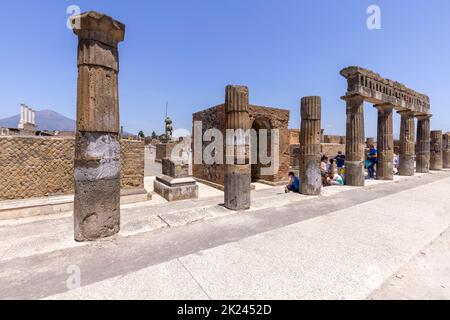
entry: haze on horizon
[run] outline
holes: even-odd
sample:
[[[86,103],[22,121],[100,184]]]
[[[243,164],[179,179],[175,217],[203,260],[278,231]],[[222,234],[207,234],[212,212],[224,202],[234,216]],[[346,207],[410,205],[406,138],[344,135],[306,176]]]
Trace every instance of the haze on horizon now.
[[[142,129],[148,136],[153,131],[162,132],[164,127],[165,105],[169,100],[169,114],[174,120],[175,129],[184,128],[191,130],[192,113],[223,102],[225,86],[229,84],[241,84],[249,86],[251,103],[291,110],[291,127],[298,128],[300,123],[299,102],[302,96],[321,95],[323,104],[323,126],[327,134],[345,134],[345,103],[339,99],[346,92],[346,81],[338,73],[343,67],[358,65],[375,71],[383,76],[403,83],[412,89],[430,95],[433,115],[432,129],[449,130],[450,118],[447,108],[450,85],[450,18],[450,2],[446,0],[415,1],[359,0],[338,1],[274,0],[180,1],[153,1],[135,0],[127,3],[102,0],[52,1],[18,0],[3,2],[0,33],[3,43],[0,58],[3,63],[0,78],[2,97],[0,101],[0,118],[11,117],[19,112],[20,103],[25,103],[37,110],[51,109],[71,118],[75,118],[77,71],[76,64],[77,40],[72,31],[66,28],[67,8],[71,5],[78,5],[82,11],[94,10],[105,13],[126,24],[126,39],[120,46],[120,103],[122,124],[127,131],[135,133]],[[368,30],[366,22],[368,17],[367,8],[374,3],[381,8],[382,30]],[[376,110],[367,104],[366,111],[366,136],[376,136]],[[400,127],[399,117],[395,116],[394,132],[398,134]]]

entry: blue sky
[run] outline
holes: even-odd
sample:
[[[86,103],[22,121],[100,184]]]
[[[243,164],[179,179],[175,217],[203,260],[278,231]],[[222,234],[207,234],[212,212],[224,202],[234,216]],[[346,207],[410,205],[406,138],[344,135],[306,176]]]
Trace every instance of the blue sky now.
[[[358,65],[374,70],[384,76],[404,83],[412,88],[429,95],[432,101],[432,128],[450,130],[450,21],[450,0],[329,0],[317,1],[295,0],[136,0],[122,1],[100,0],[16,0],[2,2],[0,14],[2,48],[0,52],[1,69],[0,74],[0,118],[17,114],[20,103],[24,102],[36,109],[52,109],[75,119],[76,87],[76,62],[77,38],[66,27],[68,5],[78,5],[82,11],[97,10],[108,14],[127,25],[126,39],[120,46],[120,97],[121,121],[127,131],[136,132],[142,129],[149,135],[152,131],[162,132],[166,100],[170,103],[170,112],[176,128],[191,128],[191,113],[223,102],[225,84],[243,84],[249,86],[251,103],[291,109],[291,127],[299,127],[299,101],[302,96],[321,95],[323,102],[323,126],[328,134],[345,134],[345,103],[340,100],[346,89],[346,81],[338,74],[341,69],[350,65]],[[377,4],[381,9],[382,29],[369,31],[366,25],[368,5]],[[372,106],[366,105],[366,131],[368,136],[376,136],[376,113]],[[396,115],[394,131],[399,132],[399,117]]]

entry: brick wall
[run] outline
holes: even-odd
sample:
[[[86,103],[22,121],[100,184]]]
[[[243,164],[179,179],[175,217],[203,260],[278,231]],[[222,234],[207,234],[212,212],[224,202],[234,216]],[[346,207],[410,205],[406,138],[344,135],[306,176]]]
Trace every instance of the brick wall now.
[[[73,188],[74,138],[29,137],[11,136],[7,137],[0,137],[0,200],[22,199],[55,195],[72,194]],[[135,141],[121,140],[121,160],[122,166],[121,183],[123,189],[144,187],[144,141]]]

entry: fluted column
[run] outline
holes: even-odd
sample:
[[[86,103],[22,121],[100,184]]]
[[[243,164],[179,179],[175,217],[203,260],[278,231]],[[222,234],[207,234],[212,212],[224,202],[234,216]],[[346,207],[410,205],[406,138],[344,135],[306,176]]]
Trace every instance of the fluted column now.
[[[450,133],[445,133],[443,136],[443,168],[448,169],[450,169]]]
[[[443,132],[441,131],[431,131],[430,137],[431,135],[430,150],[430,170],[434,170],[439,171],[443,169],[443,140],[442,142]]]
[[[400,147],[399,164],[399,174],[402,176],[414,176],[415,172],[415,130],[414,113],[410,111],[402,111],[398,113],[401,115]]]
[[[352,96],[350,97],[344,97],[347,103],[346,143],[346,184],[350,186],[365,186],[364,163],[365,141],[364,118],[364,98],[361,96]]]
[[[225,184],[224,188],[225,194],[225,207],[236,211],[249,209],[251,204],[251,166],[249,163],[249,150],[246,138],[242,134],[250,128],[250,122],[248,109],[249,101],[249,92],[247,87],[243,86],[232,86],[230,85],[226,87],[226,99],[225,103],[226,117],[226,125],[227,131],[231,130],[235,131],[241,129],[241,133],[237,132],[236,135],[237,139],[232,135],[227,132],[227,152],[226,157],[227,161],[225,169]],[[238,150],[240,148],[245,148],[245,161],[240,161]],[[230,156],[230,150],[233,150],[233,154]]]
[[[393,132],[393,106],[389,104],[382,105],[376,105],[378,112],[378,130],[377,139],[378,161],[376,169],[377,175],[377,180],[393,180],[394,175],[393,172],[394,145]]]
[[[305,97],[301,99],[301,123],[300,146],[300,193],[307,195],[321,195],[322,185],[320,167],[321,154],[320,156],[321,146],[321,139],[322,135],[321,128],[321,98],[317,96]]]
[[[430,123],[431,115],[420,115],[416,117],[418,121],[417,126],[417,135],[416,158],[416,171],[419,173],[429,173],[430,167]]]
[[[75,166],[74,170],[75,190],[74,213],[75,240],[80,241],[93,240],[114,235],[119,232],[120,226],[120,155],[119,132],[118,77],[119,68],[118,53],[118,43],[124,40],[125,26],[109,17],[98,12],[89,12],[73,18],[79,20],[80,29],[73,29],[79,40],[78,51],[78,84],[77,107],[77,128],[75,148]]]

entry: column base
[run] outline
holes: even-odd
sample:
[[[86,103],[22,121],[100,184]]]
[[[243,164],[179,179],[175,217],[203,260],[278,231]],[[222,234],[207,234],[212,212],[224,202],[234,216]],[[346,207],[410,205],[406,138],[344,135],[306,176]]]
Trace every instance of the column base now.
[[[346,185],[351,186],[365,186],[365,184],[364,165],[362,161],[346,161],[345,165],[346,169],[345,177],[346,179]]]
[[[416,172],[421,173],[429,173],[430,171],[430,156],[428,155],[418,155],[416,159]]]
[[[392,161],[388,161],[384,162],[380,160],[377,164],[376,169],[376,174],[377,180],[384,181],[390,181],[394,180],[393,166],[393,162]]]
[[[415,174],[415,157],[410,155],[400,155],[399,171],[399,175],[402,176],[414,176]]]
[[[322,182],[320,168],[320,157],[314,156],[303,156],[305,159],[301,161],[304,162],[300,165],[302,166],[302,170],[300,180],[300,193],[304,195],[309,195],[313,196],[316,195],[320,195],[322,190]]]
[[[225,179],[225,194],[224,198],[225,202],[224,204],[227,209],[236,211],[249,209],[251,205],[251,181],[250,166],[246,165],[228,165],[229,168],[226,168]]]

